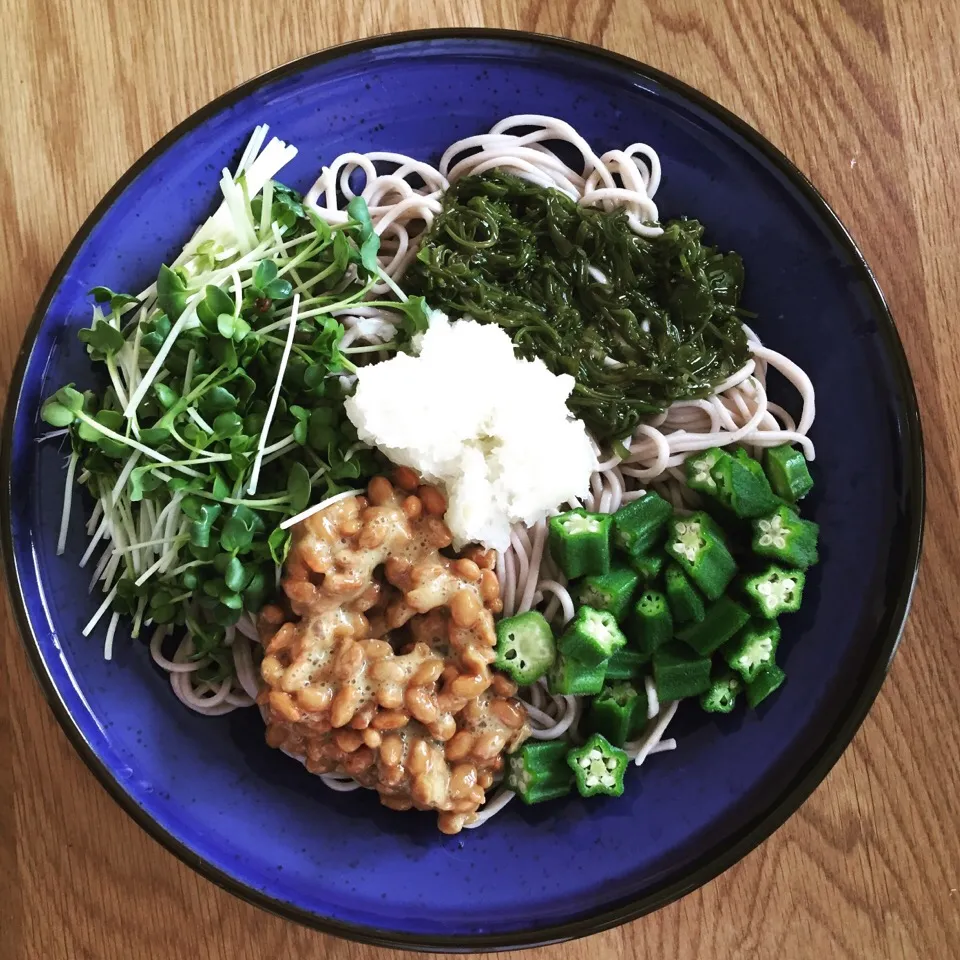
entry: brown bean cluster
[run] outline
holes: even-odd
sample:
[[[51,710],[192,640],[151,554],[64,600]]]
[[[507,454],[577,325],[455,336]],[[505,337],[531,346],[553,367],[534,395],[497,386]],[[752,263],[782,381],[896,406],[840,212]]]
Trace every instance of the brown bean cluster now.
[[[441,831],[454,834],[471,821],[503,766],[503,753],[528,737],[526,714],[512,681],[491,669],[496,639],[493,616],[502,609],[494,552],[470,546],[459,556],[446,556],[453,538],[443,519],[447,501],[436,487],[422,483],[412,470],[399,467],[393,481],[375,476],[365,495],[342,500],[305,519],[296,527],[282,582],[289,612],[276,605],[264,609],[259,622],[266,652],[260,669],[265,685],[260,698],[267,719],[267,743],[303,760],[310,772],[345,774],[378,791],[384,804],[396,810],[437,809]]]

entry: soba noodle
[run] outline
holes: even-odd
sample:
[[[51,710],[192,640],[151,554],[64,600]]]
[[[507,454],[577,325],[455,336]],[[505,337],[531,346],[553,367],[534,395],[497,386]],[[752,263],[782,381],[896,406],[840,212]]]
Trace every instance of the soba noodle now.
[[[461,139],[445,150],[438,167],[395,153],[343,154],[324,167],[303,201],[331,225],[347,222],[346,204],[355,196],[363,196],[381,243],[379,257],[382,281],[371,289],[372,299],[399,292],[397,284],[416,255],[420,238],[441,210],[441,197],[449,184],[465,176],[500,168],[539,185],[559,189],[585,206],[624,211],[635,234],[652,238],[662,233],[654,198],[662,175],[657,153],[640,142],[600,155],[566,122],[536,114],[503,119],[488,134]],[[600,461],[585,501],[566,505],[609,514],[652,488],[681,512],[698,508],[699,496],[684,484],[682,466],[688,454],[734,443],[755,451],[785,443],[798,444],[809,461],[816,455],[808,434],[815,416],[815,394],[808,376],[790,359],[762,345],[755,333],[745,326],[752,359],[705,398],[681,401],[641,425],[614,450],[596,450]],[[149,646],[155,663],[168,672],[175,694],[190,708],[213,717],[253,703],[259,686],[250,644],[258,639],[251,620],[244,620],[229,636],[237,676],[212,683],[201,679],[207,660],[194,660],[192,639],[183,639],[169,660],[161,652],[167,629],[157,629]],[[545,551],[547,524],[543,519],[529,530],[519,525],[512,532],[509,548],[498,558],[497,572],[506,616],[540,607],[558,630],[574,616],[575,606],[563,576]],[[576,697],[551,695],[543,679],[522,692],[533,739],[545,740],[567,735],[576,743],[583,701]],[[390,310],[360,305],[337,314],[346,329],[342,347],[347,350],[387,344],[397,333]],[[648,680],[649,723],[642,736],[625,747],[637,766],[653,753],[675,749],[676,741],[662,738],[676,711],[678,702],[657,703],[655,686]],[[776,370],[799,392],[801,411],[798,421],[766,396],[766,377],[770,368]],[[491,796],[472,827],[481,825],[507,805],[514,793],[502,787]],[[338,792],[359,786],[347,777],[325,775],[322,781]],[[578,157],[574,167],[562,159],[558,150]]]

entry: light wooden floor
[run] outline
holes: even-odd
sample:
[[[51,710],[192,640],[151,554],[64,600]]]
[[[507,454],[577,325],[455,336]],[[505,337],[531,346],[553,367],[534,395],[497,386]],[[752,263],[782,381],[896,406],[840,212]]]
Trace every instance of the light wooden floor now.
[[[960,102],[957,95],[960,8],[949,0],[494,0],[356,0],[352,3],[243,0],[0,0],[0,223],[0,290],[6,290],[0,324],[0,386],[6,387],[22,331],[52,267],[84,217],[125,168],[172,126],[225,89],[276,64],[331,44],[379,32],[439,25],[509,26],[571,36],[638,57],[702,89],[746,119],[791,156],[822,190],[860,242],[892,305],[917,381],[926,433],[929,505],[925,557],[911,621],[891,676],[858,737],[825,783],[791,821],[752,855],[706,888],[644,920],[574,945],[538,951],[537,957],[578,960],[660,957],[705,960],[846,958],[942,960],[960,956],[960,600],[960,346]],[[386,960],[388,953],[319,936],[257,911],[204,882],[145,836],[108,798],[73,753],[42,701],[6,613],[0,662],[0,960],[187,958],[222,960],[273,957]]]

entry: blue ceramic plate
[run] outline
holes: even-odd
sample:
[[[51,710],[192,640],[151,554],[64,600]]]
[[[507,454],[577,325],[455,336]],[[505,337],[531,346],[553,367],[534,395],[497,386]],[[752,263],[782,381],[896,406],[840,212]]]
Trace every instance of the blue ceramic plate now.
[[[334,933],[379,943],[456,950],[517,946],[583,935],[638,916],[690,891],[735,862],[780,825],[820,782],[850,740],[880,687],[906,615],[918,559],[923,517],[922,445],[914,393],[900,343],[874,279],[842,225],[799,171],[758,134],[702,95],[640,64],[589,47],[522,34],[463,31],[400,35],[341,47],[287,65],[227,94],[180,125],[131,169],[90,216],[55,271],[26,336],[9,402],[4,439],[3,536],[8,576],[26,647],[48,700],[79,753],[124,809],[169,849],[209,878],[258,905]],[[599,151],[643,139],[657,147],[665,169],[658,205],[665,218],[686,213],[704,220],[713,243],[742,252],[747,270],[746,300],[763,340],[803,365],[817,385],[816,486],[809,512],[822,526],[822,563],[813,573],[804,610],[785,625],[782,652],[790,682],[762,710],[715,719],[685,708],[671,729],[680,749],[654,758],[630,777],[623,799],[555,802],[532,810],[515,803],[487,827],[451,838],[437,834],[433,815],[390,813],[370,793],[333,794],[294,762],[266,746],[255,709],[207,720],[183,709],[141,644],[119,641],[113,662],[102,661],[100,640],[83,641],[79,630],[96,606],[76,565],[83,542],[80,511],[74,511],[67,555],[55,556],[65,454],[52,443],[38,444],[40,400],[64,382],[90,383],[91,369],[75,333],[89,322],[88,288],[98,283],[122,290],[143,288],[213,208],[219,169],[233,163],[255,124],[262,122],[301,151],[282,177],[299,188],[309,185],[321,164],[345,150],[393,150],[434,161],[454,139],[485,131],[502,116],[526,112],[557,115],[572,122]]]

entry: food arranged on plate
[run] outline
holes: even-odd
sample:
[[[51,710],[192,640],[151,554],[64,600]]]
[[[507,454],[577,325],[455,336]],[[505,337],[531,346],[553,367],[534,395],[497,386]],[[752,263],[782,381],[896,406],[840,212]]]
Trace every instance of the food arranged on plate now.
[[[103,630],[106,658],[127,633],[144,640],[184,705],[208,716],[259,706],[269,744],[296,758],[334,790],[375,789],[386,807],[435,811],[446,834],[481,825],[517,796],[527,804],[578,794],[618,796],[630,787],[629,768],[678,745],[664,736],[680,702],[690,699],[710,715],[759,706],[785,682],[777,657],[781,617],[800,609],[808,569],[817,562],[818,527],[799,508],[812,486],[814,390],[800,367],[759,342],[740,303],[744,274],[740,257],[709,246],[696,219],[661,222],[654,199],[662,174],[656,152],[641,142],[598,155],[566,122],[525,114],[451,145],[436,166],[393,153],[345,154],[330,163],[303,197],[274,178],[297,152],[257,127],[234,172],[222,171],[220,207],[149,287],[135,296],[95,286],[92,325],[79,334],[103,379],[93,390],[64,385],[44,404],[43,417],[70,447],[58,552],[67,551],[70,512],[82,498],[89,542],[78,558],[101,602],[82,633]],[[766,396],[769,369],[800,393],[795,416]]]

